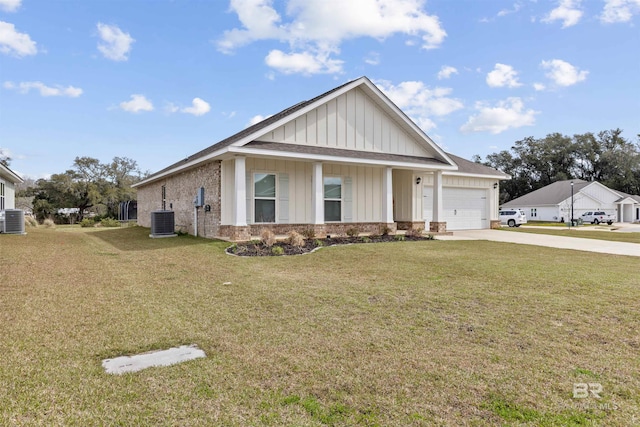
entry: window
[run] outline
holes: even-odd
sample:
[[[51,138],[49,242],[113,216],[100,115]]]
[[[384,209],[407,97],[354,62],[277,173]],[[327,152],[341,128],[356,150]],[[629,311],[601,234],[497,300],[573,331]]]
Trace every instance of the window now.
[[[162,210],[166,210],[166,187],[164,184],[161,188],[161,196],[162,206]]]
[[[254,175],[254,215],[255,223],[275,223],[276,211],[276,174],[256,173]]]
[[[339,177],[324,177],[324,217],[325,222],[338,222],[342,220],[342,179]]]
[[[5,183],[0,183],[0,210],[4,210],[5,208]]]
[[[531,217],[537,217],[537,208],[531,208]]]

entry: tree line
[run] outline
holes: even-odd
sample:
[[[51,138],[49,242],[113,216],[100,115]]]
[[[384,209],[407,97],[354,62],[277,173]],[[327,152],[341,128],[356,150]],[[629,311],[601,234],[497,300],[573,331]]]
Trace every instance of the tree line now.
[[[478,155],[473,156],[474,161],[499,170],[510,175],[513,179],[501,182],[500,202],[501,204],[560,180],[579,179],[587,181],[597,181],[613,189],[635,195],[640,194],[640,134],[637,135],[638,141],[634,142],[623,137],[620,128],[593,133],[576,134],[570,137],[559,133],[552,133],[543,138],[528,137],[515,142],[511,149],[487,155],[484,160]]]
[[[131,186],[143,178],[136,161],[125,157],[115,157],[111,162],[102,163],[97,159],[89,157],[76,157],[73,164],[72,168],[62,173],[54,174],[48,179],[31,180],[17,192],[16,197],[32,197],[33,211],[39,220],[58,217],[59,220],[81,221],[87,212],[106,217],[118,218],[119,203],[136,199],[136,191]],[[65,208],[72,208],[75,212],[70,215],[59,215],[59,210]]]

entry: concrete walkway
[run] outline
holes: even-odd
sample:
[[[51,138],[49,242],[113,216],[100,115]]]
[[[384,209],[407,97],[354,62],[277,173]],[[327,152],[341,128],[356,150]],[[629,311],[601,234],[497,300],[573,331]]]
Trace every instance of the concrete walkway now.
[[[525,233],[512,232],[497,230],[490,230],[473,230],[455,231],[452,236],[437,236],[437,240],[484,240],[540,246],[593,252],[606,254],[623,255],[640,257],[640,244],[570,237]]]

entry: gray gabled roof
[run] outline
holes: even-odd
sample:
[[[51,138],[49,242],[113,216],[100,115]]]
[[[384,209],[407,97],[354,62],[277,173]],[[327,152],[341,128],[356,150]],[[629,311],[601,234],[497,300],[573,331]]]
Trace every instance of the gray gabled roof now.
[[[135,187],[141,186],[160,178],[195,166],[200,163],[210,160],[232,150],[232,146],[239,146],[250,143],[252,138],[259,138],[261,134],[269,131],[273,128],[280,125],[286,120],[290,120],[310,109],[315,108],[316,104],[336,96],[355,87],[361,87],[374,96],[374,101],[396,115],[399,124],[412,133],[427,146],[434,151],[435,158],[429,158],[429,161],[438,162],[446,168],[455,169],[455,164],[442,149],[438,146],[385,95],[366,77],[360,77],[330,90],[312,99],[299,103],[280,112],[223,140],[169,166],[151,175],[133,186]]]
[[[520,197],[503,204],[502,207],[525,207],[534,206],[557,205],[571,196],[571,182],[574,182],[574,194],[578,193],[581,189],[592,183],[578,179],[570,180],[558,181]]]
[[[483,175],[503,180],[510,179],[510,175],[482,164],[473,162],[450,153],[447,153],[452,160],[458,165],[458,170],[453,172],[446,172],[449,174],[460,174]]]

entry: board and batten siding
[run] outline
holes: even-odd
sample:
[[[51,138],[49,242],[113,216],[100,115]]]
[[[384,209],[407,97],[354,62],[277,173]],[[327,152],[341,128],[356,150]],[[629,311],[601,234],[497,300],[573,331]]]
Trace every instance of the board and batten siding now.
[[[602,202],[602,209],[606,209],[615,208],[614,202],[620,197],[609,190],[609,189],[595,183],[594,183],[583,188],[580,192],[588,195],[592,197],[596,200]]]
[[[253,173],[273,173],[277,175],[276,184],[276,211],[277,223],[305,224],[311,222],[311,191],[312,163],[274,159],[246,158],[247,186],[247,223],[253,223]],[[382,217],[382,190],[383,168],[349,165],[323,164],[323,176],[343,177],[343,215],[348,222],[379,222]],[[226,225],[232,224],[233,216],[235,187],[234,189],[235,169],[233,160],[222,161],[221,210],[221,224]],[[349,185],[351,206],[349,215],[345,215],[349,196],[346,190]],[[283,198],[283,185],[285,181],[288,194]],[[279,212],[284,206],[288,207],[288,213]]]
[[[270,142],[276,142],[337,148],[361,151],[369,151],[405,155],[433,157],[430,150],[416,141],[394,120],[388,115],[360,88],[341,95],[266,134],[260,136],[255,140]]]

